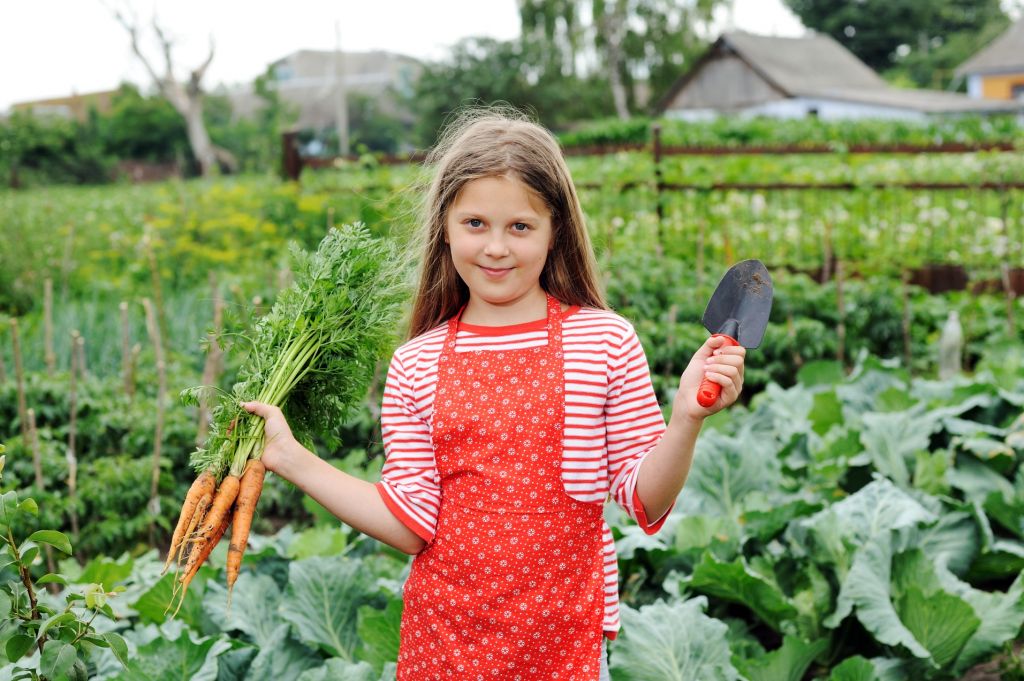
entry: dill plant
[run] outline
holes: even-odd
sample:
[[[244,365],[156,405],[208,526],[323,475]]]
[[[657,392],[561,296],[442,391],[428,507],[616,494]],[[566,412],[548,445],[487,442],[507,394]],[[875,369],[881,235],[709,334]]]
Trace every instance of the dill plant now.
[[[220,397],[212,410],[212,423],[207,441],[192,454],[190,462],[197,473],[209,469],[219,480],[226,474],[241,475],[248,459],[261,457],[263,446],[263,419],[240,408],[239,402],[255,400],[282,408],[297,439],[310,447],[316,437],[333,447],[340,443],[339,428],[362,399],[380,358],[393,347],[401,302],[405,295],[404,272],[393,244],[370,234],[363,224],[332,228],[312,254],[292,244],[294,283],[282,291],[269,313],[260,319],[247,336],[249,352],[240,369],[239,380],[228,394],[203,385],[183,390],[182,401],[193,405],[216,394]]]

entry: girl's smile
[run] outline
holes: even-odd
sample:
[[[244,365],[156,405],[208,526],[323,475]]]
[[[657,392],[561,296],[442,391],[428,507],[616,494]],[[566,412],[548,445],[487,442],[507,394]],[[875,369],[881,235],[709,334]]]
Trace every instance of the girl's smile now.
[[[476,178],[466,183],[450,206],[446,223],[446,237],[456,271],[469,288],[470,298],[462,318],[469,323],[503,325],[530,321],[544,316],[546,299],[539,280],[551,246],[553,230],[550,211],[539,196],[513,175]]]

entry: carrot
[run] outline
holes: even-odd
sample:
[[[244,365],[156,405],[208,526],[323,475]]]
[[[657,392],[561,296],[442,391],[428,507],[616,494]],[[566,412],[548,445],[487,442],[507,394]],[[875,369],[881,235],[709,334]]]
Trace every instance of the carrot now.
[[[177,563],[179,568],[186,562],[188,557],[191,553],[191,544],[194,543],[193,534],[196,528],[205,518],[213,499],[212,490],[211,493],[206,494],[200,499],[189,525],[184,535],[185,539],[180,543],[180,547],[178,551]]]
[[[265,475],[265,467],[260,460],[254,459],[249,461],[241,478],[232,524],[232,531],[227,558],[228,609],[230,602],[233,586],[239,575],[243,555],[246,548],[255,508],[263,487]]]
[[[186,495],[182,508],[172,539],[166,562],[161,573],[166,573],[176,553],[180,553],[180,548],[187,531],[191,531],[199,502],[205,495],[212,495],[216,488],[216,482],[215,478],[210,470],[206,470],[195,479]]]
[[[180,596],[178,604],[171,618],[176,616],[185,598],[188,587],[202,565],[219,542],[229,526],[231,519],[230,513],[224,515],[221,523],[201,546],[193,549],[193,553],[190,556],[188,566],[185,571],[178,579],[180,587]]]
[[[196,532],[200,544],[213,536],[229,513],[237,497],[239,488],[239,477],[229,474],[224,477],[214,497],[210,508],[200,527]]]

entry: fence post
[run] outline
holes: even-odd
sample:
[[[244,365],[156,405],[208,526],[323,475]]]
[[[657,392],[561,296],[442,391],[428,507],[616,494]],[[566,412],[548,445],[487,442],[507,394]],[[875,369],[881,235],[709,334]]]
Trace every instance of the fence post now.
[[[297,132],[292,131],[282,133],[282,173],[285,180],[297,181],[300,176],[302,168],[302,162],[296,142],[297,138]]]
[[[653,143],[653,154],[655,178],[656,202],[656,211],[658,220],[657,233],[657,243],[659,256],[663,252],[664,222],[664,209],[662,200],[663,182],[663,178],[661,166],[662,155],[661,132],[661,124],[654,124],[652,127]]]

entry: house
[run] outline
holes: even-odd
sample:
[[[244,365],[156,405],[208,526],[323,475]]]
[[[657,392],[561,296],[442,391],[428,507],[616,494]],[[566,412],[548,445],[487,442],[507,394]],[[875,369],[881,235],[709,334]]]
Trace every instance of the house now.
[[[283,101],[295,108],[298,113],[297,128],[322,130],[335,126],[336,105],[339,88],[344,86],[346,95],[358,94],[373,97],[383,113],[411,123],[413,115],[401,105],[401,98],[411,95],[414,84],[422,69],[422,65],[417,59],[386,51],[347,52],[299,50],[274,62],[269,66],[274,78],[273,84]],[[252,116],[264,104],[249,85],[244,89],[229,93],[234,115],[238,117]]]
[[[80,121],[87,119],[90,108],[94,108],[100,113],[106,113],[110,111],[112,99],[117,94],[118,90],[110,90],[87,93],[75,94],[68,96],[14,103],[10,108],[12,112],[22,111],[31,113],[37,116],[53,116]]]
[[[786,118],[813,116],[825,119],[877,118],[923,120],[933,116],[1021,112],[1024,106],[1016,103],[973,99],[965,95],[942,91],[894,88],[830,36],[816,33],[797,38],[764,36],[741,32],[727,32],[716,41],[688,73],[684,74],[661,100],[658,110],[667,117],[698,120],[726,114]]]
[[[1012,25],[995,40],[956,69],[956,77],[967,79],[968,95],[974,98],[984,98],[1002,100],[1024,100],[1024,17]]]

